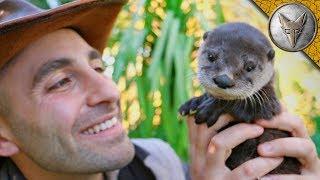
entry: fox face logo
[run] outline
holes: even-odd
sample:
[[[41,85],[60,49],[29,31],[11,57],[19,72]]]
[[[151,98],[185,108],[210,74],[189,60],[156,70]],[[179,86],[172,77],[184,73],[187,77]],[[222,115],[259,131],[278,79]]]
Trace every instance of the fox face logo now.
[[[294,21],[292,21],[288,19],[283,15],[280,12],[279,15],[279,19],[283,32],[286,36],[292,48],[295,47],[297,40],[303,29],[307,16],[305,12],[303,14]]]

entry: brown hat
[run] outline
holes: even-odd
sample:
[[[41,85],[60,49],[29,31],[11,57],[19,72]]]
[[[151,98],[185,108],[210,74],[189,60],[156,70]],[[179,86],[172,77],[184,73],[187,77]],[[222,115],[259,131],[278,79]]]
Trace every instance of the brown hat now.
[[[100,51],[105,47],[106,41],[111,30],[114,22],[121,8],[126,1],[127,0],[80,0],[72,2],[50,10],[43,10],[23,0],[0,0],[0,68],[12,58],[16,54],[34,40],[50,32],[63,28],[71,28],[75,30],[92,46]]]

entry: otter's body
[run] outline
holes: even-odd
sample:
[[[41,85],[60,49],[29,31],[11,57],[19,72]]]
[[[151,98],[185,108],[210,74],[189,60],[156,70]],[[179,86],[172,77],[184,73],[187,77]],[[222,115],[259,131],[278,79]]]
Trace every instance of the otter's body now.
[[[242,23],[229,23],[204,34],[204,41],[199,51],[199,64],[198,77],[201,84],[205,89],[206,93],[199,97],[193,98],[180,107],[179,111],[181,115],[195,114],[196,123],[207,123],[208,126],[212,126],[217,120],[220,115],[227,113],[233,116],[238,121],[229,124],[226,128],[240,122],[251,122],[258,119],[270,119],[280,113],[281,109],[273,87],[274,70],[273,66],[274,56],[274,51],[268,40],[261,32],[249,25]],[[243,163],[258,156],[257,151],[257,145],[274,139],[291,136],[288,132],[272,129],[265,129],[264,133],[258,138],[248,140],[233,149],[232,153],[225,163],[231,170]],[[300,163],[294,158],[290,158],[286,157],[281,165],[268,174],[300,174]]]

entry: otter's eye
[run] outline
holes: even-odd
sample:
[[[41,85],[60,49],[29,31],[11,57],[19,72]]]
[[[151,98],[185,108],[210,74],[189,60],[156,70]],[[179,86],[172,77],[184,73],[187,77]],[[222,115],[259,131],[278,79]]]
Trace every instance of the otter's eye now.
[[[246,69],[246,71],[250,72],[250,71],[254,70],[254,67],[252,66],[248,66]]]
[[[250,72],[254,70],[256,66],[254,63],[250,62],[248,62],[245,67],[245,70],[248,72]]]
[[[208,53],[208,59],[210,62],[214,62],[218,57],[218,55],[216,54]]]

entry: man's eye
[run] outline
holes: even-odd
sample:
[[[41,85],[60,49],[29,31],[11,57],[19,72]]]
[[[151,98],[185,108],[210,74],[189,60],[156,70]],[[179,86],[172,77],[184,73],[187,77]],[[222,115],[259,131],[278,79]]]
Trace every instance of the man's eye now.
[[[105,63],[100,59],[94,59],[93,61],[92,59],[89,63],[90,67],[99,73],[103,73],[106,67]]]
[[[65,86],[70,83],[71,83],[71,79],[68,77],[65,78],[59,81],[49,88],[48,87],[48,91],[52,91],[53,90],[58,89]]]
[[[94,70],[100,73],[103,73],[105,69],[101,67],[97,67],[95,68],[94,69]]]

